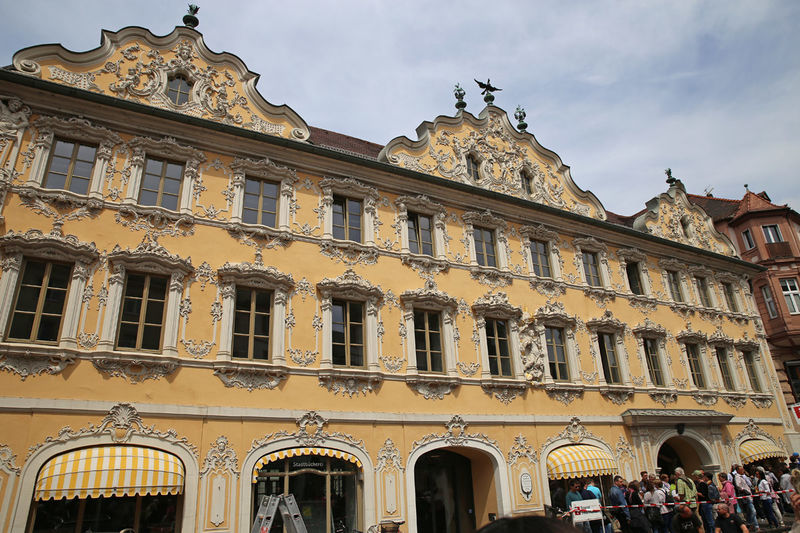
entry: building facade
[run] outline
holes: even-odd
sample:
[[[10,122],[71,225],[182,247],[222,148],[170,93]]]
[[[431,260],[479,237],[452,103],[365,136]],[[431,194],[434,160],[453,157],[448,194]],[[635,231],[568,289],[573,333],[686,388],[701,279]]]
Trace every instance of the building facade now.
[[[262,495],[293,493],[310,531],[473,531],[494,517],[545,510],[553,483],[580,475],[624,475],[676,466],[720,470],[735,462],[785,456],[790,420],[747,281],[763,269],[738,258],[733,244],[675,181],[627,225],[574,183],[567,166],[491,103],[476,116],[464,110],[420,124],[417,140],[398,137],[381,146],[308,126],[291,108],[269,104],[255,89],[256,77],[236,55],[212,52],[196,30],[181,26],[165,37],[134,27],[103,33],[101,47],[79,54],[51,44],[20,50],[0,76],[0,164],[3,176],[0,304],[0,530],[18,532],[53,530],[248,531]]]

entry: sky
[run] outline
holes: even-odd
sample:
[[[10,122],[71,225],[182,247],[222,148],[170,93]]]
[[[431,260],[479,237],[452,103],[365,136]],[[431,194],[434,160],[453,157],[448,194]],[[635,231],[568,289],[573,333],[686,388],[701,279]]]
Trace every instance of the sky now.
[[[382,144],[400,135],[416,139],[416,127],[423,121],[455,113],[453,87],[459,81],[466,91],[467,110],[477,115],[485,105],[473,79],[490,80],[500,89],[494,103],[512,115],[518,104],[526,108],[528,128],[541,145],[559,154],[578,186],[592,191],[609,211],[629,215],[641,210],[647,200],[666,190],[664,169],[670,167],[691,193],[739,199],[746,183],[753,192],[766,191],[774,202],[800,209],[800,3],[794,0],[644,1],[419,1],[339,0],[247,1],[201,2],[198,27],[211,51],[235,53],[261,78],[257,88],[270,103],[290,105],[308,124]],[[101,29],[116,30],[129,25],[144,26],[159,36],[169,33],[186,12],[186,3],[174,0],[0,1],[0,64],[9,65],[16,49],[55,41],[76,52],[98,47]]]

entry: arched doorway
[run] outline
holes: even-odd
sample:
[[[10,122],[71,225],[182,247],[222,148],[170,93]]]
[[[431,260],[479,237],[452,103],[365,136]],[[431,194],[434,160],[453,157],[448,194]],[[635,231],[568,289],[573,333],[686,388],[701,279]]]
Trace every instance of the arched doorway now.
[[[498,501],[495,488],[494,466],[491,460],[486,454],[471,448],[457,447],[459,448],[439,448],[423,454],[416,462],[414,468],[416,515],[416,528],[418,533],[471,533],[494,517],[498,515]]]
[[[657,454],[657,466],[660,470],[660,472],[670,474],[674,473],[676,467],[681,467],[688,473],[698,469],[708,468],[712,461],[707,451],[698,443],[692,439],[680,435],[676,435],[667,439],[660,447]]]

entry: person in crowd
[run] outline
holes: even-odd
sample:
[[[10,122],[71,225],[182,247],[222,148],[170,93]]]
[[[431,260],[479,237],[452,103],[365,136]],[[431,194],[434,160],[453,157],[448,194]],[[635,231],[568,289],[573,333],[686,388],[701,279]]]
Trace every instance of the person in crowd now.
[[[736,493],[734,485],[725,472],[719,472],[718,477],[721,486],[720,495],[721,499],[729,506],[729,510],[735,513],[736,507]]]
[[[715,522],[715,533],[748,533],[748,528],[737,514],[732,513],[727,503],[720,503],[717,507],[718,516]],[[724,473],[720,473],[720,476],[724,476]]]
[[[669,476],[666,474],[661,474],[660,484],[661,483],[660,488],[664,495],[666,512],[663,516],[664,524],[664,533],[669,533],[674,515],[674,506],[675,496],[669,484]]]
[[[771,488],[763,470],[756,470],[757,486],[757,490],[763,511],[768,523],[774,527],[779,527],[779,523],[774,514],[772,505]]]
[[[790,456],[789,467],[790,471],[796,469],[800,469],[800,453],[796,452],[795,452]]]
[[[630,528],[633,533],[651,533],[652,528],[650,522],[645,514],[638,481],[631,481],[628,486],[628,505],[630,505]]]
[[[643,501],[646,506],[645,511],[654,533],[670,533],[664,529],[669,526],[664,520],[666,512],[665,499],[664,493],[660,488],[661,484],[660,480],[656,480],[656,483],[652,482],[648,479],[647,489],[643,497]]]
[[[734,465],[735,472],[733,481],[737,496],[737,501],[743,513],[747,518],[748,525],[752,531],[758,531],[760,530],[754,505],[752,498],[753,492],[752,482],[746,474],[742,465]]]
[[[706,476],[704,472],[700,470],[695,470],[692,475],[692,478],[695,482],[697,492],[698,510],[704,525],[704,529],[708,532],[714,531],[713,514],[713,504],[709,495],[709,489]]]
[[[625,497],[625,481],[621,476],[617,475],[613,479],[613,485],[609,493],[609,504],[613,506],[621,506],[621,508],[613,509],[612,514],[619,522],[622,533],[630,533],[630,529],[629,525],[630,519],[630,512],[627,506],[627,501]]]
[[[566,492],[563,486],[560,482],[552,482],[551,485],[551,492],[552,496],[551,499],[553,507],[561,511],[567,510],[566,497]]]
[[[568,523],[561,520],[540,516],[527,515],[529,516],[507,517],[491,522],[480,529],[477,533],[528,533],[532,532],[543,533],[579,533],[579,530]]]
[[[576,479],[569,480],[569,490],[566,495],[566,510],[570,510],[572,502],[580,501],[584,499],[581,494],[581,485],[580,480]]]
[[[691,508],[685,503],[681,503],[676,508],[672,523],[672,533],[705,533],[703,527],[702,522]]]
[[[591,500],[596,499],[602,501],[599,496],[600,491],[594,487],[597,492],[597,494],[593,491],[589,489],[589,483],[591,483],[591,479],[587,478],[581,481],[581,495],[583,500]],[[584,522],[584,530],[588,530],[592,533],[603,533],[603,525],[602,520],[593,520],[588,522]]]
[[[680,467],[675,468],[676,482],[676,489],[678,496],[678,500],[687,504],[691,510],[696,512],[697,506],[697,490],[694,482],[686,476],[684,469]]]
[[[594,496],[594,498],[600,500],[602,503],[602,495],[601,490],[597,487],[595,482],[593,478],[587,478],[584,480],[586,489],[592,492]]]
[[[792,488],[790,470],[785,465],[781,469],[781,475],[779,481],[779,489],[784,492],[779,496],[783,503],[784,512],[792,512],[791,501],[791,493],[789,492]]]

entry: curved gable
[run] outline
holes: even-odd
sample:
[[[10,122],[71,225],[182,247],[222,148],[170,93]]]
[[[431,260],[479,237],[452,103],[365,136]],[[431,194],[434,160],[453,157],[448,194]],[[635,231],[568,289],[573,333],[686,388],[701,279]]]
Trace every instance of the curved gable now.
[[[729,256],[736,256],[736,250],[729,238],[725,235],[716,230],[711,217],[699,206],[690,202],[681,183],[679,181],[671,185],[668,191],[650,200],[647,204],[647,210],[634,220],[634,229],[684,244],[705,249],[710,251]]]
[[[495,106],[487,106],[478,117],[462,110],[453,117],[439,116],[432,122],[423,122],[417,129],[418,141],[413,141],[404,136],[393,139],[381,151],[379,159],[402,167],[525,199],[602,220],[606,218],[605,210],[595,195],[578,187],[571,178],[569,167],[563,164],[558,155],[540,146],[532,134],[517,131],[511,124],[505,111]],[[467,157],[472,157],[479,167],[479,178],[476,182],[470,177],[467,165]],[[523,177],[528,181],[528,187],[523,182]]]
[[[167,36],[155,36],[149,30],[139,27],[128,27],[116,32],[103,30],[100,47],[90,51],[72,52],[58,44],[40,45],[21,50],[14,55],[13,65],[20,72],[53,82],[137,102],[267,134],[306,141],[309,136],[308,125],[287,105],[275,106],[266,101],[255,88],[259,76],[248,69],[241,59],[229,53],[217,53],[209,50],[199,32],[186,27],[177,27]],[[185,78],[190,83],[188,102],[178,105],[167,97],[167,86],[170,78],[177,75]]]

